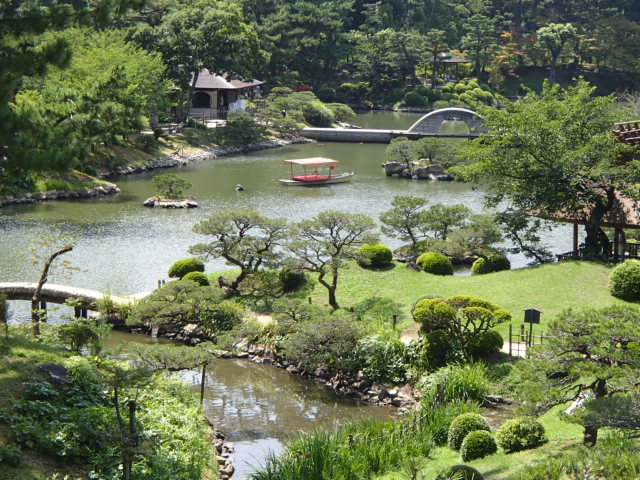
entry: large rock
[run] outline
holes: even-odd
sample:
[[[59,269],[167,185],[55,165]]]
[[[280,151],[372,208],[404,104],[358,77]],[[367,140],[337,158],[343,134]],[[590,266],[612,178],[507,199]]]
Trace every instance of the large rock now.
[[[386,176],[391,176],[395,174],[398,175],[402,175],[405,166],[403,163],[395,162],[389,162],[382,165],[385,171]]]
[[[159,197],[155,196],[149,198],[143,202],[143,206],[158,208],[195,208],[199,206],[197,202],[193,198],[185,199],[170,200],[166,199],[162,199]]]

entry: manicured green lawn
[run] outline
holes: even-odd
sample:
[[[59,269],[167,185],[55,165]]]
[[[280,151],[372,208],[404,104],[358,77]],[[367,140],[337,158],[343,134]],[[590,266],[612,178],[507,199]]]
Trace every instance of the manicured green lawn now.
[[[499,272],[477,276],[437,276],[409,269],[403,263],[396,263],[393,269],[381,270],[366,270],[353,263],[342,271],[337,293],[338,302],[343,307],[349,307],[367,297],[390,297],[402,304],[407,315],[400,328],[406,328],[413,324],[409,314],[412,304],[423,295],[472,295],[491,301],[512,312],[514,322],[521,323],[524,316],[523,309],[536,308],[542,311],[541,324],[542,328],[548,320],[566,308],[599,307],[627,303],[611,296],[607,287],[611,267],[599,263],[581,262],[562,262],[535,267]],[[317,283],[311,293],[314,302],[327,303],[326,289]]]

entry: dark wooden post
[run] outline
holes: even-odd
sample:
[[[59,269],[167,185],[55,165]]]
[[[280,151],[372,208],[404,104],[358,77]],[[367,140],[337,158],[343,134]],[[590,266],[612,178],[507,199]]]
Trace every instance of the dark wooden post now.
[[[614,239],[614,243],[613,247],[614,251],[613,252],[614,259],[617,263],[619,260],[619,248],[620,234],[621,230],[618,228],[615,229]]]
[[[394,331],[396,329],[397,321],[397,316],[395,313],[392,317],[392,327]]]
[[[579,228],[577,223],[576,222],[573,226],[573,254],[574,258],[579,256],[578,245],[578,234]]]
[[[75,306],[74,309],[74,317],[76,318],[80,318],[82,314],[81,312],[81,308],[77,306]]]
[[[511,358],[512,354],[512,324],[509,324],[509,355]]]
[[[311,306],[312,302],[312,298],[310,295],[308,298],[308,302]]]
[[[203,403],[205,387],[206,377],[206,372],[207,364],[205,361],[202,365],[201,385],[200,388],[200,405],[204,404]]]

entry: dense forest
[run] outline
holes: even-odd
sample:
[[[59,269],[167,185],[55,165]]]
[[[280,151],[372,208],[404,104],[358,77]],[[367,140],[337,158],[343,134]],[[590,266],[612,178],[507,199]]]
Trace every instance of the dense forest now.
[[[527,0],[388,0],[91,0],[85,3],[74,0],[0,0],[0,6],[0,154],[0,184],[30,185],[22,171],[79,169],[90,173],[85,160],[101,145],[118,143],[130,133],[140,131],[150,115],[186,107],[199,73],[204,67],[213,73],[264,80],[267,90],[277,86],[312,89],[320,100],[354,105],[395,104],[420,87],[418,103],[459,100],[459,94],[472,89],[491,104],[494,92],[511,98],[525,93],[527,87],[540,91],[545,78],[565,84],[582,75],[603,93],[636,91],[640,66],[640,2],[632,0],[531,1]],[[466,88],[435,90],[449,79],[458,80],[476,78]],[[442,61],[450,53],[468,62],[446,67]]]

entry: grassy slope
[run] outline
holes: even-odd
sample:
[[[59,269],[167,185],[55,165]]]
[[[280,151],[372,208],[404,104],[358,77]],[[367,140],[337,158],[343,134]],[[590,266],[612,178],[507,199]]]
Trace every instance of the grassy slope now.
[[[573,448],[581,444],[582,429],[578,426],[565,423],[558,418],[557,411],[553,411],[541,417],[541,421],[545,427],[549,440],[547,444],[536,449],[510,454],[499,453],[480,459],[468,462],[462,462],[458,453],[447,447],[437,447],[429,458],[425,460],[425,467],[420,470],[420,475],[425,475],[425,480],[434,480],[439,472],[453,465],[465,463],[475,468],[482,473],[486,480],[507,480],[522,467],[552,456],[560,455],[567,449]],[[402,472],[393,472],[380,477],[380,480],[401,480],[407,478],[403,476]]]
[[[19,400],[24,390],[24,382],[36,379],[46,379],[46,375],[37,369],[39,364],[46,363],[52,363],[61,364],[69,354],[59,349],[43,344],[22,340],[0,338],[0,410],[5,408]],[[56,472],[73,475],[79,473],[74,470],[73,465],[65,464],[48,455],[23,450],[24,460],[22,467],[11,467],[4,465],[0,469],[0,480],[11,480],[44,478]],[[0,445],[8,442],[7,433],[2,424],[0,424]]]

